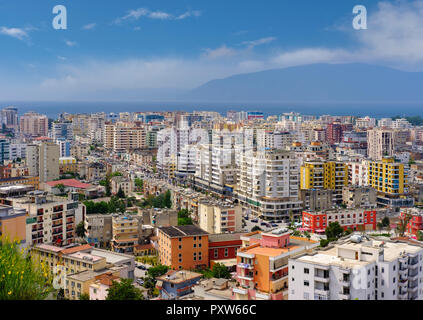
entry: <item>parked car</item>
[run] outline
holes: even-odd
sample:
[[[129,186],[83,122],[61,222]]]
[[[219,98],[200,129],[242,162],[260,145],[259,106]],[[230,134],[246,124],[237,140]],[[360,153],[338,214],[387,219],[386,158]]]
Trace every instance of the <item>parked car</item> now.
[[[253,219],[255,220],[251,220],[251,222],[256,223],[258,223],[258,219]]]
[[[142,285],[144,284],[144,280],[140,279],[137,279],[136,282],[137,284]]]
[[[144,266],[142,265],[138,265],[140,266],[137,266],[137,268],[142,270],[146,270],[148,269]]]
[[[263,222],[262,221],[260,225],[263,226],[267,226],[267,223]]]
[[[274,227],[278,227],[278,225],[274,223],[272,223],[271,226]]]

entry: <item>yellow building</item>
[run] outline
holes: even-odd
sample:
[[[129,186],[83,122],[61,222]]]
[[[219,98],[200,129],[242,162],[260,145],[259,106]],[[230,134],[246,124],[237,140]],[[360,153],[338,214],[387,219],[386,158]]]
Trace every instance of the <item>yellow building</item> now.
[[[334,195],[334,201],[338,202],[342,202],[342,190],[344,186],[348,186],[348,165],[342,162],[332,161],[322,162],[324,161],[314,161],[312,162],[306,162],[301,168],[301,178],[300,185],[302,190],[317,189],[326,189],[335,190]]]
[[[59,170],[60,174],[62,174],[70,172],[74,173],[78,171],[77,170],[78,168],[76,159],[72,157],[63,157],[59,158]]]
[[[121,253],[134,253],[135,246],[139,245],[138,244],[138,220],[129,216],[118,216],[112,218],[112,230],[113,236],[111,244],[113,251]]]
[[[408,192],[406,190],[408,187],[408,174],[404,167],[404,164],[395,162],[394,158],[385,158],[381,161],[374,161],[369,163],[369,185],[376,189],[378,191],[390,195],[400,195]]]

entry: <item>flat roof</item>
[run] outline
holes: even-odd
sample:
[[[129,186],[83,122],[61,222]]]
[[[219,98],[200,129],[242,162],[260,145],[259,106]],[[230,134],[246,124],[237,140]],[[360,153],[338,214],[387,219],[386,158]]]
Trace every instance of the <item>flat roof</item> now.
[[[188,225],[184,226],[178,226],[162,227],[158,229],[160,230],[170,237],[179,237],[203,235],[208,235],[208,233],[200,228],[194,225]]]
[[[106,258],[107,263],[111,263],[113,264],[123,262],[129,259],[134,259],[134,256],[127,255],[109,251],[105,251],[93,248],[90,253],[93,255]]]
[[[262,255],[270,257],[275,257],[295,250],[301,248],[301,246],[295,245],[290,245],[289,247],[285,248],[271,248],[258,246],[247,250],[242,252],[244,253],[249,254],[255,254]]]
[[[166,273],[166,274],[156,278],[158,280],[166,282],[175,283],[179,283],[199,277],[200,279],[202,276],[202,274],[190,271],[184,270],[180,271],[170,270],[170,271]]]
[[[87,261],[89,258],[89,261],[96,262],[100,261],[104,259],[104,257],[102,257],[94,255],[87,253],[80,252],[76,252],[69,255],[69,257],[76,258],[83,260],[86,260],[83,258],[87,258]]]

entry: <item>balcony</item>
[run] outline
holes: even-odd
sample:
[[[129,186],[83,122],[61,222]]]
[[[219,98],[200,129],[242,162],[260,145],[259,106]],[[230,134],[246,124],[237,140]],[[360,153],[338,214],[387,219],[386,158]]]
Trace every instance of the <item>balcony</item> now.
[[[348,279],[340,278],[339,280],[339,284],[344,287],[350,287],[350,279]]]
[[[408,280],[401,280],[403,281],[399,281],[399,286],[402,288],[407,288],[408,284]]]
[[[340,268],[339,267],[339,271],[344,274],[350,274],[351,272],[351,270],[350,269]]]
[[[254,267],[253,265],[244,263],[240,263],[237,265],[239,268],[248,269],[253,269]]]
[[[329,283],[329,279],[330,281],[329,277],[325,277],[315,276],[314,279],[316,282]]]
[[[402,268],[399,269],[399,274],[400,276],[407,275],[408,275],[408,270],[409,269],[405,268],[400,269]]]
[[[263,293],[259,292],[256,292],[256,301],[257,299],[260,300],[270,300],[271,298],[270,294]]]
[[[237,275],[238,279],[246,280],[249,281],[253,281],[253,279],[254,279],[252,275],[251,276],[249,275]]]
[[[63,218],[63,216],[61,215],[54,215],[56,216],[52,216],[52,221],[55,221]]]
[[[287,286],[285,285],[287,282],[287,276],[286,276],[276,280],[271,280],[270,285],[270,289],[272,293],[275,293],[279,291],[287,289]]]
[[[408,280],[411,281],[412,281],[418,280],[419,275],[416,271],[416,273],[411,273],[406,276],[408,276]]]
[[[321,296],[329,298],[330,293],[328,288],[327,290],[326,290],[322,288],[323,289],[315,289],[315,294]]]

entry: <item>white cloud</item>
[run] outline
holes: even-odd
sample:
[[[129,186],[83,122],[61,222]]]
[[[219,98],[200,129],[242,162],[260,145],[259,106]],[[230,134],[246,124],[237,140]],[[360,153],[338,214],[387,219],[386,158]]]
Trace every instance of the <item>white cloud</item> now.
[[[67,46],[72,47],[76,46],[77,44],[77,42],[73,41],[66,40],[65,43]]]
[[[94,29],[97,25],[96,23],[92,23],[85,25],[81,28],[84,30],[90,30]]]
[[[202,55],[210,59],[215,59],[225,57],[229,57],[234,55],[237,53],[235,49],[229,48],[225,45],[215,49],[205,49],[205,53],[206,54]]]
[[[67,58],[62,56],[57,56],[57,58],[62,61],[68,60],[67,59]]]
[[[24,30],[26,29],[16,28],[1,27],[0,30],[0,34],[6,35],[20,40],[25,40],[29,38],[28,32]]]
[[[146,17],[151,19],[168,20],[182,20],[191,17],[197,17],[201,15],[201,11],[188,11],[184,13],[179,15],[175,15],[162,11],[151,11],[146,8],[140,8],[134,9],[129,11],[125,16],[115,19],[115,23],[120,23],[125,20],[137,20],[142,17]]]
[[[257,46],[270,43],[276,40],[278,38],[274,37],[265,37],[267,38],[262,38],[257,40],[249,41],[245,41],[240,44],[247,46],[250,50],[251,49]]]

